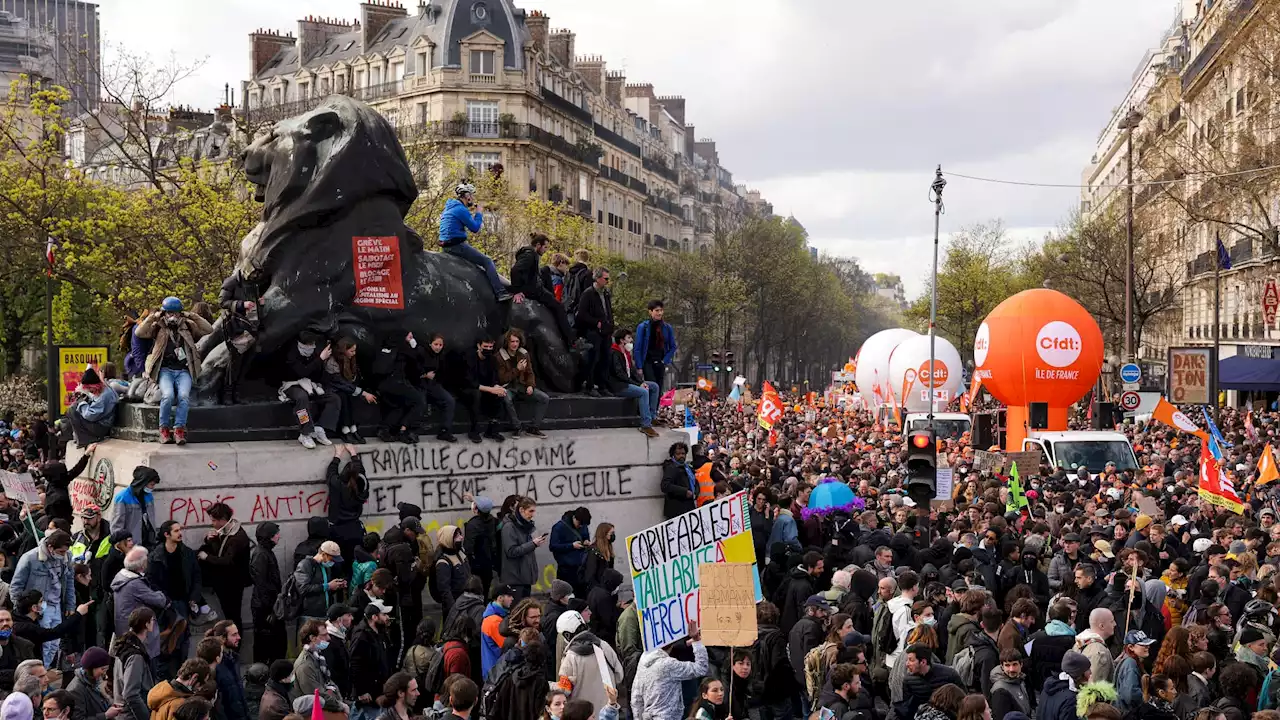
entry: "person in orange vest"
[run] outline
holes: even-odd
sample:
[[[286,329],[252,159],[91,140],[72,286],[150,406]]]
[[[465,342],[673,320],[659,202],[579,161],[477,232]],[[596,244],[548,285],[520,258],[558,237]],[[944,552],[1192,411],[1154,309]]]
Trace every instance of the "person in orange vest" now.
[[[695,474],[698,490],[696,500],[696,506],[699,507],[715,499],[715,483],[712,477],[712,462],[706,461],[696,469]]]

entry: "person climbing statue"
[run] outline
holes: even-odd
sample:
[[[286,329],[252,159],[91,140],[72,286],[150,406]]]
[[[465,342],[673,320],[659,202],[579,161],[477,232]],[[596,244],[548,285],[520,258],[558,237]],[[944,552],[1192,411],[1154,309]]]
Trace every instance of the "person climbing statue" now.
[[[483,225],[483,208],[477,205],[474,198],[475,186],[465,180],[457,185],[455,190],[457,197],[448,200],[439,221],[439,242],[443,251],[477,265],[484,271],[498,302],[505,302],[512,299],[512,295],[503,284],[492,259],[469,244],[467,232],[478,233]],[[472,213],[472,207],[476,208],[476,213]]]

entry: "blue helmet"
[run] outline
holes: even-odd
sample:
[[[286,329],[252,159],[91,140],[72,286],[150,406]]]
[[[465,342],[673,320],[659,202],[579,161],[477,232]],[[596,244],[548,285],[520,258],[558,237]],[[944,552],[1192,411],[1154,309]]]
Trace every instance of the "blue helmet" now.
[[[166,312],[183,312],[183,303],[177,297],[169,296],[164,299],[161,306],[161,309]]]

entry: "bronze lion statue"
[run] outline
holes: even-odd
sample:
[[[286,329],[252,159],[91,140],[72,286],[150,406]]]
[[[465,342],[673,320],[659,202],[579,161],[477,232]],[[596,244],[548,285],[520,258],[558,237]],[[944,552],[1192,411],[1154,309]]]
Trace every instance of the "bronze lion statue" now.
[[[497,339],[509,326],[521,329],[527,337],[540,384],[551,391],[572,392],[577,363],[560,336],[550,312],[537,302],[498,304],[480,268],[444,253],[426,251],[422,238],[404,224],[405,215],[419,194],[402,147],[387,119],[365,104],[345,96],[332,96],[307,114],[277,122],[270,130],[259,134],[242,155],[245,172],[263,206],[262,221],[243,239],[235,277],[246,278],[256,285],[262,300],[257,341],[247,356],[245,378],[270,380],[273,357],[305,330],[351,335],[359,341],[363,367],[382,342],[410,331],[422,339],[440,332],[452,349],[470,350],[481,335]],[[356,281],[353,269],[353,237],[397,237],[399,248],[403,310],[355,305]],[[200,346],[205,358],[198,385],[203,398],[216,392],[230,358],[220,320]]]

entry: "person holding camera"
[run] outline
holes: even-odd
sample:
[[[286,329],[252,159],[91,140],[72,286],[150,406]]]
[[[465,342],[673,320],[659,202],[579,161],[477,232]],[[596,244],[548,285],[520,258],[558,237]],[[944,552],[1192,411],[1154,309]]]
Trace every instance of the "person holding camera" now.
[[[200,359],[195,343],[202,337],[212,332],[212,326],[204,319],[193,313],[184,311],[183,304],[178,298],[171,296],[164,299],[160,307],[139,324],[134,334],[139,338],[155,340],[145,363],[145,373],[150,380],[158,384],[161,392],[159,411],[159,429],[161,443],[186,444],[186,427],[193,381],[200,373]]]
[[[442,251],[477,265],[483,270],[499,303],[509,301],[513,296],[504,285],[492,260],[486,255],[469,244],[468,232],[479,233],[483,224],[483,207],[477,204],[474,197],[475,186],[465,181],[458,184],[455,189],[456,197],[448,200],[439,220],[439,242]],[[472,213],[473,206],[477,210]]]

